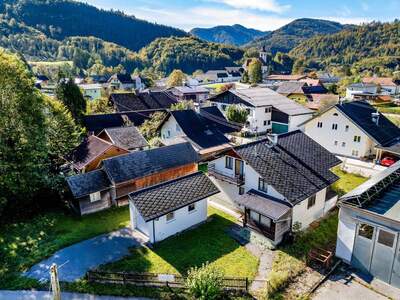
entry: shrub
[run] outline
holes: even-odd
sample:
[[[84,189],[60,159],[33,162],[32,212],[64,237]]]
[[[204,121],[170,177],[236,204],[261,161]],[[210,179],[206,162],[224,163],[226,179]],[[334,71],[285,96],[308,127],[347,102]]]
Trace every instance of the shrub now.
[[[203,264],[201,268],[195,267],[190,269],[186,281],[186,285],[188,289],[191,296],[196,299],[200,299],[209,300],[216,299],[222,294],[223,288],[223,273],[217,268],[212,266],[208,264]]]

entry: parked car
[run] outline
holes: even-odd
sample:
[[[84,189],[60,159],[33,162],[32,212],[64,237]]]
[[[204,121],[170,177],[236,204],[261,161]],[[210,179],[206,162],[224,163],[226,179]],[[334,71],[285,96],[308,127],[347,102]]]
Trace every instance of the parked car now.
[[[389,167],[395,163],[396,163],[396,159],[392,157],[384,157],[381,161],[381,165],[384,166]]]

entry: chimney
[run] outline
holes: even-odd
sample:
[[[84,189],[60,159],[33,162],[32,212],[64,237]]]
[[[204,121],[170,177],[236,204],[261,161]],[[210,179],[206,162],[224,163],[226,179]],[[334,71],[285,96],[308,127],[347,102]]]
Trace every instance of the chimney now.
[[[380,115],[378,111],[377,112],[371,113],[371,118],[374,123],[378,126],[379,126],[379,121]]]
[[[278,141],[278,134],[268,134],[268,139],[271,143],[271,146],[273,146],[277,145]]]

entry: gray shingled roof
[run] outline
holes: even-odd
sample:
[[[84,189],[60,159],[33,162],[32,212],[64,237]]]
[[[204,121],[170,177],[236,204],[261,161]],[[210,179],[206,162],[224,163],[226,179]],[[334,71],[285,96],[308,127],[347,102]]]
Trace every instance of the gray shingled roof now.
[[[277,145],[273,146],[267,138],[259,141],[236,147],[235,150],[238,154],[242,158],[265,179],[268,184],[272,186],[291,203],[295,204],[315,194],[338,180],[338,177],[329,170],[341,162],[336,157],[324,148],[300,131],[296,131],[279,135]]]
[[[290,81],[288,82],[284,82],[280,85],[276,91],[277,93],[284,94],[289,94],[296,93],[304,94],[302,87],[306,86],[308,85],[304,82],[294,81]]]
[[[140,133],[135,126],[128,126],[130,127],[125,127],[109,128],[105,129],[105,132],[109,137],[112,141],[113,144],[125,149],[131,150],[141,148],[148,146],[148,144],[144,137]]]
[[[90,194],[96,192],[108,189],[111,185],[111,184],[103,170],[96,170],[94,171],[69,177],[66,179],[69,187],[75,199],[81,198]]]
[[[146,222],[162,216],[168,213],[211,196],[219,192],[217,188],[206,175],[201,172],[197,172],[177,179],[144,189],[131,193],[129,196],[131,200],[143,218]]]
[[[272,106],[282,112],[290,116],[295,115],[310,114],[314,113],[312,111],[295,102],[295,101],[283,96],[276,92],[268,88],[255,87],[255,88],[242,89],[232,90],[229,91],[246,102],[255,107]]]
[[[146,176],[168,169],[196,162],[198,161],[198,155],[189,143],[181,143],[173,145],[144,151],[140,151],[107,159],[103,161],[103,167],[110,179],[115,183],[120,183]]]

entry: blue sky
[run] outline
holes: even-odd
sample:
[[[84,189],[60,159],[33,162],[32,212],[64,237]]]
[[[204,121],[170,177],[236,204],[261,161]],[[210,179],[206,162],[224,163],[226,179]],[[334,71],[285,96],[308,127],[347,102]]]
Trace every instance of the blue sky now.
[[[81,0],[105,9],[117,9],[145,20],[189,30],[194,27],[211,27],[217,25],[224,25],[241,24],[245,26],[262,30],[274,30],[298,18],[306,17],[332,20],[344,23],[358,24],[375,20],[384,21],[390,21],[398,17],[400,10],[400,0],[279,0]]]

